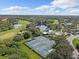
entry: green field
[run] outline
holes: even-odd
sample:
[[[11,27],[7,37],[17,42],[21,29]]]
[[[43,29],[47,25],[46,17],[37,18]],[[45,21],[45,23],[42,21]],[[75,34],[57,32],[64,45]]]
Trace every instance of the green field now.
[[[24,20],[20,20],[19,19],[18,24],[26,25],[31,23],[31,22]]]
[[[27,55],[29,58],[30,59],[40,59],[40,56],[38,55],[26,46],[21,42],[20,44],[19,42],[21,49],[20,50],[27,53]]]
[[[8,57],[4,56],[0,56],[0,59],[8,59]]]
[[[9,41],[13,39],[19,31],[23,29],[22,27],[19,28],[10,30],[2,32],[0,32],[0,42],[5,40],[6,42],[6,40]],[[40,59],[40,56],[38,55],[26,46],[22,43],[26,42],[25,41],[19,42],[18,42],[21,48],[20,49],[21,51],[26,52],[29,58],[32,59]],[[21,20],[17,23],[22,24],[26,25],[24,24],[29,24],[31,23],[27,21],[23,21]],[[7,55],[6,57],[4,56],[3,56],[0,56],[0,59],[8,59]]]
[[[78,43],[79,45],[79,39],[78,38],[74,38],[74,40],[72,42],[74,46],[75,48]]]
[[[53,25],[58,24],[59,24],[59,21],[55,19],[53,19],[52,22]]]
[[[1,32],[0,33],[0,42],[3,42],[5,40],[9,40],[9,41],[13,39],[20,30],[22,30],[22,28],[18,28],[16,29],[12,29],[7,31]]]

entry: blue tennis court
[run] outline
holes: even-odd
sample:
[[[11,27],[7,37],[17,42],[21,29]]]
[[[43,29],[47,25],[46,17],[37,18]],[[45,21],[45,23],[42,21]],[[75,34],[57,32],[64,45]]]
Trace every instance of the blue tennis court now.
[[[40,37],[35,37],[34,40],[30,41],[31,42],[26,42],[26,46],[27,45],[39,54],[44,57],[48,57],[47,56],[50,52],[49,53],[50,50],[53,51],[52,47],[55,43],[55,41],[51,40],[49,40],[49,39],[42,36],[38,36]]]

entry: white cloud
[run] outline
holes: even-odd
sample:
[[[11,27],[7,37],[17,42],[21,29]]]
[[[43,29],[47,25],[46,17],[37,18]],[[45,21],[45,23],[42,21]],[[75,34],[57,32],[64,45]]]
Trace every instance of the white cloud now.
[[[11,7],[3,9],[1,9],[5,11],[9,10],[12,11],[10,10],[14,11],[13,10],[15,11],[25,9],[29,8],[28,7],[24,7],[18,6],[11,6]]]
[[[77,14],[78,16],[79,12],[79,0],[55,0],[50,3],[55,9],[58,8],[62,8],[57,11],[60,11],[55,14],[62,14],[66,15],[64,14],[69,15],[76,15]],[[62,9],[62,10],[61,11],[61,9]],[[56,13],[56,10],[55,11]]]
[[[77,6],[79,6],[79,1],[77,0],[53,0],[55,1],[51,2],[51,6],[52,5],[55,7],[65,8],[69,8]]]
[[[65,15],[69,14],[68,15],[74,14],[72,15],[79,14],[79,0],[54,0],[48,5],[43,5],[36,8],[35,9],[35,10],[47,12],[45,13],[50,14],[58,15],[56,14],[60,15],[63,14],[61,15],[65,14],[63,15],[67,14]]]
[[[12,7],[5,8],[0,10],[1,11],[0,14],[16,14],[14,15],[18,14],[16,15],[23,14],[30,14],[31,9],[28,7],[15,6],[10,6]]]
[[[48,5],[44,5],[36,8],[35,9],[35,10],[44,11],[48,10],[52,7]]]
[[[17,6],[13,6],[6,8],[0,10],[0,14],[18,14],[25,15],[32,14],[36,15],[37,14],[42,15],[40,14],[45,15],[64,15],[62,14],[67,15],[77,15],[75,14],[79,15],[79,0],[53,0],[52,2],[47,5],[43,5],[38,7],[33,8],[27,7]]]

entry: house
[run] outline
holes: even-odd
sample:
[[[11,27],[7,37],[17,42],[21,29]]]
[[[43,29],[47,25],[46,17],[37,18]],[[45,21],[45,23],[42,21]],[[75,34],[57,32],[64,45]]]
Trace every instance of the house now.
[[[55,32],[55,35],[63,35],[62,28],[61,31]]]
[[[52,48],[55,43],[55,41],[53,40],[49,40],[49,39],[42,36],[37,36],[39,37],[35,37],[34,40],[27,42],[25,44],[34,51],[42,57],[45,58],[52,52],[56,49],[54,49]]]
[[[51,34],[52,33],[52,29],[51,31],[47,26],[43,25],[39,25],[41,26],[36,26],[36,28],[39,28],[42,33],[43,31],[43,34]]]
[[[74,24],[70,22],[69,22],[64,24],[67,26],[70,26]]]
[[[18,28],[22,26],[22,24],[14,24],[14,28]]]

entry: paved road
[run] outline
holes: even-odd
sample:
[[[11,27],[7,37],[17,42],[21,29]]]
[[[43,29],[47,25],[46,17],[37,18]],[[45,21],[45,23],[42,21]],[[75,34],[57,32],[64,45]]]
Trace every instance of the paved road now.
[[[77,59],[77,57],[79,54],[78,52],[73,45],[72,42],[75,37],[76,37],[78,36],[70,35],[66,40],[68,41],[73,48],[74,49],[73,53],[73,57],[76,59]]]

